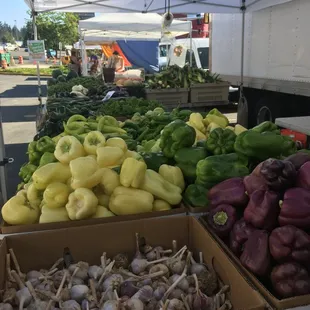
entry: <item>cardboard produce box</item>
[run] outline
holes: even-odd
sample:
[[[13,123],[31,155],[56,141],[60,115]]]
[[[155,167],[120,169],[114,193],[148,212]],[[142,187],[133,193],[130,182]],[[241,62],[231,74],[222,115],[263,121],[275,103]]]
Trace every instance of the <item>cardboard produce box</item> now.
[[[237,269],[241,271],[251,282],[257,289],[271,306],[274,309],[289,309],[294,308],[300,306],[310,305],[310,298],[310,294],[301,296],[283,299],[279,299],[272,294],[253,273],[246,269],[241,263],[239,259],[229,248],[224,241],[219,238],[212,230],[208,224],[202,217],[200,221],[206,228],[210,233],[210,234],[222,249],[224,250],[234,263]]]
[[[177,240],[179,247],[186,245],[195,253],[202,251],[205,262],[209,265],[212,263],[221,280],[230,287],[229,297],[235,310],[265,310],[265,302],[258,293],[248,283],[205,229],[195,218],[186,216],[146,219],[127,222],[63,229],[52,231],[36,232],[28,234],[6,236],[0,247],[0,289],[4,287],[5,279],[5,258],[9,248],[13,249],[20,264],[22,272],[27,272],[34,269],[49,268],[63,255],[64,248],[68,247],[75,261],[85,261],[91,264],[99,264],[101,255],[105,251],[109,257],[122,252],[135,253],[135,233],[137,232],[146,239],[147,243],[153,246],[161,245],[165,248],[171,248],[172,240]]]
[[[164,211],[155,211],[151,212],[132,215],[116,216],[95,219],[91,219],[71,221],[50,223],[22,225],[9,225],[4,222],[3,221],[0,228],[2,234],[8,234],[29,232],[59,229],[65,228],[85,226],[101,224],[106,223],[110,223],[126,221],[130,221],[147,218],[158,217],[170,216],[177,215],[185,215],[187,210],[182,204],[178,207],[170,210]]]

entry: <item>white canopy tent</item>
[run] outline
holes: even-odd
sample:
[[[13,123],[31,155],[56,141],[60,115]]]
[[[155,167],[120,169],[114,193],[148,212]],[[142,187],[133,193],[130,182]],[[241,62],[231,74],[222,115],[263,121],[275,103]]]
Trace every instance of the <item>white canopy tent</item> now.
[[[104,13],[127,12],[139,12],[144,13],[149,12],[164,13],[167,9],[167,1],[163,0],[25,0],[25,1],[33,12],[55,11],[72,12],[91,12]],[[242,0],[200,0],[196,1],[190,0],[170,0],[170,9],[172,13],[193,13],[195,14],[199,12],[218,13],[236,13],[240,12],[240,8],[245,4],[247,11],[253,11],[291,1],[292,0],[245,0],[243,5]]]

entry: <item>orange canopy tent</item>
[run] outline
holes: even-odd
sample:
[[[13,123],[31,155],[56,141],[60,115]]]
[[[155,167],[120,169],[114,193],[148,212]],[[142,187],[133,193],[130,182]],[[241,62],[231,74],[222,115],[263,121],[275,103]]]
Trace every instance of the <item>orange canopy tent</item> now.
[[[124,63],[125,67],[129,67],[133,66],[131,64],[126,57],[120,48],[117,43],[113,43],[111,44],[105,44],[101,45],[102,51],[107,58],[108,58],[112,55],[114,51],[116,51],[123,57],[124,61]]]

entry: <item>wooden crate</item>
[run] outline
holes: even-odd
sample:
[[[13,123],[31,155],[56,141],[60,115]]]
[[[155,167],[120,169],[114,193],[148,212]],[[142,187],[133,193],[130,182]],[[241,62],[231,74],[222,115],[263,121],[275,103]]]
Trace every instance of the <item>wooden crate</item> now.
[[[169,108],[174,108],[180,105],[189,103],[188,102],[189,89],[177,88],[175,89],[170,89],[150,90],[146,90],[146,99],[149,100],[156,100],[158,101],[166,107]]]
[[[195,84],[191,86],[190,91],[190,102],[193,103],[199,103],[218,102],[228,103],[229,89],[229,83],[227,82],[221,82],[219,83],[213,83]]]

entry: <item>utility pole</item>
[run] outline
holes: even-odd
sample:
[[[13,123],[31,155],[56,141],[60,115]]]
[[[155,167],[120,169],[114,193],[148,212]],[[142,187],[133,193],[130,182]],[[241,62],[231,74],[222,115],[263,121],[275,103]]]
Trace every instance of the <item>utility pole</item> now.
[[[15,32],[15,40],[16,42],[18,38],[17,37],[18,33],[17,32],[17,22],[18,21],[14,20]]]

